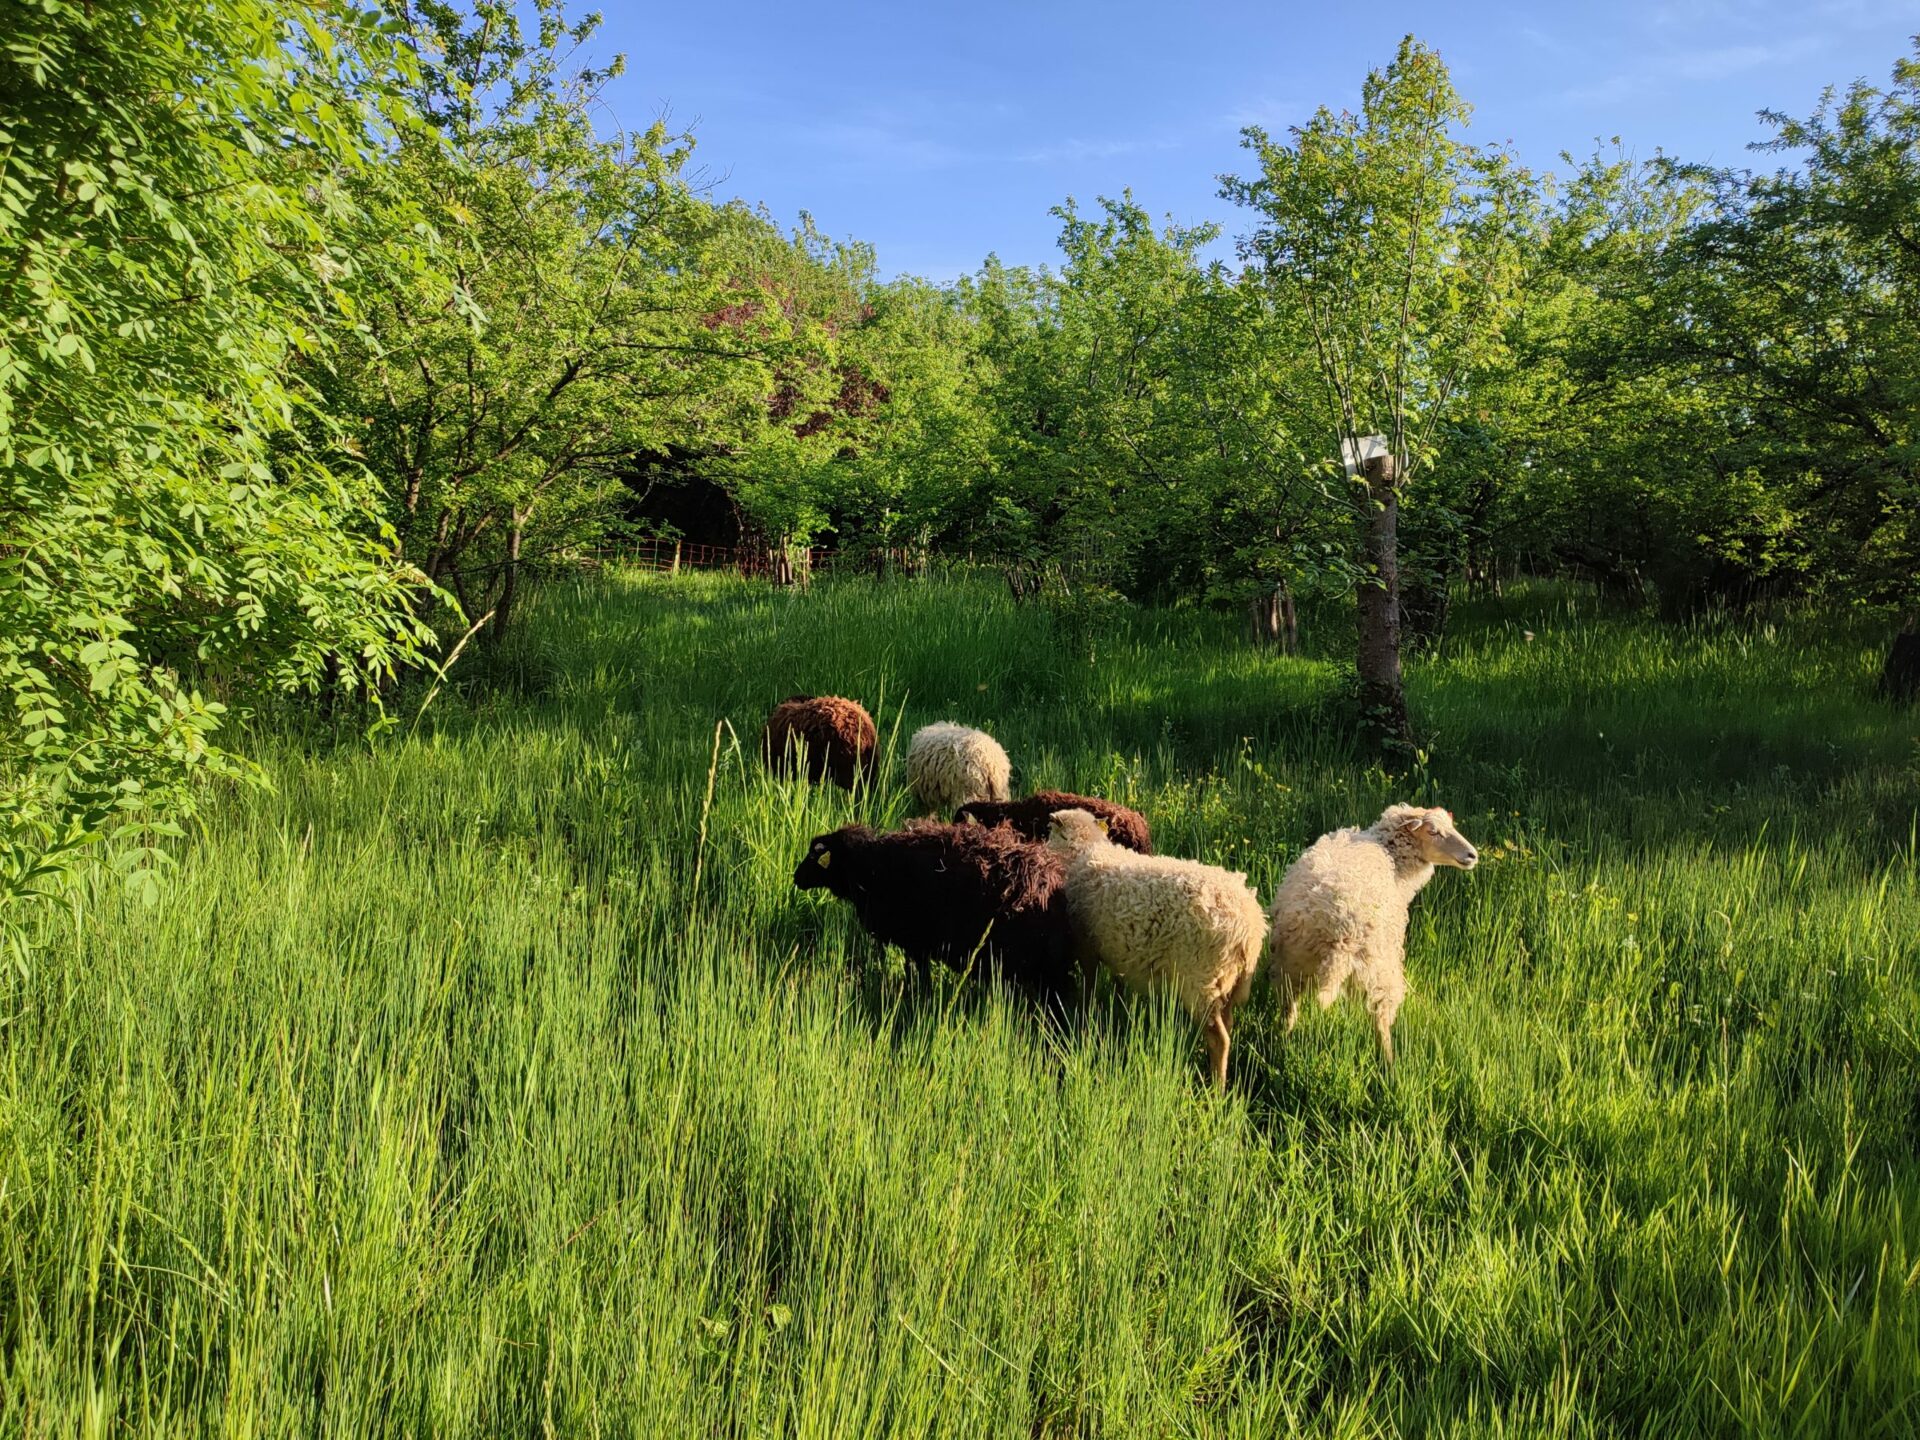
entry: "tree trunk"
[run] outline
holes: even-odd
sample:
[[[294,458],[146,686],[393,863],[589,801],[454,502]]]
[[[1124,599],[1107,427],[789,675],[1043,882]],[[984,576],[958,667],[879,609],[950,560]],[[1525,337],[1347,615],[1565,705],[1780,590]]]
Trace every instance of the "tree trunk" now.
[[[457,566],[445,571],[445,577],[450,583],[460,607],[463,623],[471,624],[479,617],[465,583],[464,573]]]
[[[1290,587],[1283,579],[1270,590],[1254,597],[1249,606],[1249,624],[1252,642],[1258,647],[1273,647],[1290,656],[1298,652],[1298,630],[1297,613]]]
[[[1402,586],[1400,616],[1402,643],[1412,643],[1418,653],[1429,656],[1436,654],[1445,635],[1451,604],[1451,585],[1449,576],[1425,576]]]
[[[433,548],[424,568],[429,580],[438,583],[443,567],[449,563],[447,552],[447,542],[450,536],[453,514],[451,510],[443,510],[437,528]]]
[[[1885,660],[1878,687],[1879,692],[1884,698],[1900,703],[1913,703],[1920,698],[1920,609],[1909,614],[1901,631],[1895,638]]]
[[[783,534],[776,545],[770,546],[769,561],[769,578],[776,586],[789,587],[795,585],[795,577],[791,536]]]
[[[329,651],[324,661],[320,683],[319,712],[321,722],[331,726],[336,717],[341,679],[341,657],[338,651]]]
[[[1357,667],[1363,723],[1371,738],[1385,749],[1411,741],[1401,668],[1397,544],[1397,469],[1392,456],[1381,456],[1367,463],[1369,507],[1365,525],[1365,557],[1375,573],[1359,589]]]
[[[524,517],[516,510],[512,515],[507,537],[507,547],[502,569],[502,587],[493,618],[490,637],[496,644],[504,638],[509,628],[518,586]]]

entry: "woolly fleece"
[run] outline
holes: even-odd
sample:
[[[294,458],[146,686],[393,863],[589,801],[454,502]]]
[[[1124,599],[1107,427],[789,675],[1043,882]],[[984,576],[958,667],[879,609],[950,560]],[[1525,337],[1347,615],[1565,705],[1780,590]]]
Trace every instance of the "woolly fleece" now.
[[[976,801],[960,807],[952,817],[957,824],[969,820],[986,826],[1009,825],[1023,837],[1038,842],[1047,840],[1054,812],[1070,809],[1085,810],[1104,823],[1107,837],[1115,843],[1142,854],[1153,854],[1149,822],[1136,810],[1102,799],[1060,791],[1042,790],[1016,801]]]
[[[1056,812],[1049,845],[1066,859],[1068,912],[1082,960],[1094,959],[1132,989],[1172,987],[1184,1008],[1205,1030],[1216,1083],[1223,1085],[1232,1010],[1247,998],[1260,956],[1266,917],[1245,875],[1191,860],[1137,854],[1111,842],[1086,810]]]
[[[1391,1027],[1406,994],[1404,955],[1409,905],[1434,874],[1436,863],[1467,869],[1477,862],[1477,852],[1456,830],[1448,811],[1395,804],[1367,829],[1348,827],[1322,836],[1290,867],[1277,890],[1271,908],[1272,983],[1281,993],[1289,1028],[1297,1021],[1301,996],[1312,992],[1324,1009],[1346,990],[1362,997],[1374,1019],[1384,1059],[1392,1059]]]
[[[803,753],[806,777],[815,783],[828,778],[841,788],[852,789],[857,779],[872,783],[877,749],[877,731],[870,714],[857,702],[843,697],[800,695],[789,696],[771,711],[762,735],[761,752],[766,765],[777,775],[791,774]]]
[[[927,812],[945,816],[958,807],[974,800],[1006,801],[1010,793],[1011,763],[1004,749],[987,733],[950,722],[937,722],[918,729],[910,739],[907,758],[908,785],[919,803]]]

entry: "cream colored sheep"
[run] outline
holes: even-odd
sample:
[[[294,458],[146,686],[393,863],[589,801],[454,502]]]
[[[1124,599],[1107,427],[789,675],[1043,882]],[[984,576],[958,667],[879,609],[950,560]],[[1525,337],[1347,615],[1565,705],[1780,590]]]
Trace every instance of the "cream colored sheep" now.
[[[908,786],[925,810],[943,819],[961,805],[977,800],[1006,801],[1010,793],[1010,761],[1004,749],[987,733],[946,721],[922,727],[911,736],[907,757]]]
[[[1201,1025],[1215,1084],[1224,1089],[1234,1008],[1247,998],[1260,956],[1265,916],[1244,874],[1188,860],[1137,854],[1110,841],[1100,823],[1084,809],[1054,812],[1048,843],[1067,860],[1066,900],[1085,981],[1091,981],[1090,963],[1101,964],[1132,989],[1172,987],[1189,1015]]]
[[[1346,989],[1363,997],[1375,1022],[1383,1062],[1393,1061],[1392,1025],[1406,994],[1404,953],[1409,905],[1440,864],[1470,870],[1478,861],[1476,849],[1458,832],[1448,811],[1395,804],[1368,829],[1345,828],[1320,837],[1287,871],[1272,901],[1270,981],[1280,995],[1289,1032],[1297,1022],[1301,997],[1311,991],[1326,1008]]]

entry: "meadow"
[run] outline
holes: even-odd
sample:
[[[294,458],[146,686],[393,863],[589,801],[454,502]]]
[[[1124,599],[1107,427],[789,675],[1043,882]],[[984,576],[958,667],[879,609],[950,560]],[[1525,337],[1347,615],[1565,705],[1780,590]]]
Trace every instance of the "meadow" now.
[[[31,962],[0,974],[0,1435],[815,1436],[1910,1436],[1920,1425],[1920,720],[1868,697],[1884,634],[1842,615],[1678,628],[1602,612],[1577,592],[1537,587],[1466,607],[1440,655],[1411,669],[1411,704],[1433,742],[1406,777],[1363,760],[1344,717],[1338,627],[1312,623],[1304,659],[1251,651],[1228,616],[1014,603],[984,581],[823,581],[807,591],[614,574],[544,588],[503,652],[465,655],[433,705],[375,741],[295,715],[259,722],[272,791],[232,791],[207,810],[154,901],[105,883],[46,920]],[[1349,1003],[1281,1035],[1263,986],[1238,1025],[1229,1092],[1208,1091],[1193,1029],[1168,1005],[1104,995],[1086,1025],[1058,1028],[1007,997],[942,976],[931,995],[873,959],[845,908],[789,885],[809,836],[855,818],[902,819],[898,756],[912,727],[942,717],[987,724],[1009,748],[1019,785],[1093,790],[1147,811],[1161,849],[1246,869],[1263,897],[1313,837],[1405,798],[1448,805],[1486,860],[1473,874],[1441,873],[1415,906],[1397,1066],[1383,1073],[1363,1014]],[[862,697],[890,747],[887,784],[855,797],[767,778],[753,747],[769,704],[798,689]]]

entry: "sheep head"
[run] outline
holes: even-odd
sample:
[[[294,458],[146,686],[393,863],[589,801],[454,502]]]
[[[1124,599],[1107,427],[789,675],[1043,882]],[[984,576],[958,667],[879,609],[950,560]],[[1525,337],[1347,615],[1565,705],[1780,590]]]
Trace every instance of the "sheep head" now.
[[[1478,862],[1478,850],[1456,829],[1451,812],[1438,807],[1426,808],[1405,805],[1391,807],[1382,817],[1382,828],[1393,830],[1410,842],[1418,856],[1429,864],[1471,870]]]
[[[854,825],[818,836],[811,841],[806,855],[798,865],[793,876],[794,887],[803,890],[826,888],[836,895],[844,894],[851,850],[861,838],[871,833],[866,827]]]
[[[1048,847],[1061,855],[1072,855],[1092,844],[1109,843],[1106,820],[1098,820],[1088,811],[1081,809],[1068,809],[1051,813]]]

